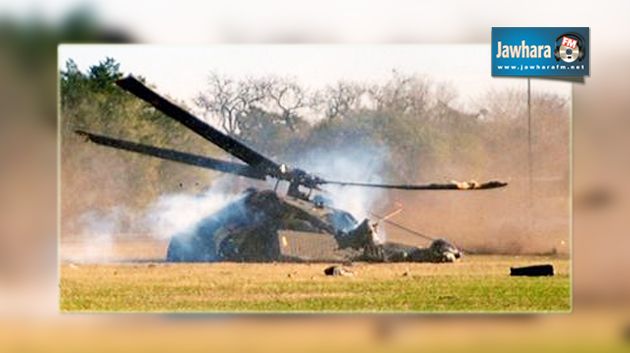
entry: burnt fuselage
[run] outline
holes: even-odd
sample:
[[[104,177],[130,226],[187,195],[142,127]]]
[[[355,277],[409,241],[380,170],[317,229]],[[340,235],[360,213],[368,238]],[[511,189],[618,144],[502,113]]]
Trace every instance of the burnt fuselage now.
[[[173,236],[167,254],[167,261],[265,261],[296,260],[300,257],[313,260],[325,260],[331,247],[324,244],[318,249],[308,249],[317,246],[313,244],[301,246],[306,253],[303,257],[290,251],[297,245],[289,243],[308,243],[303,238],[308,234],[315,238],[327,237],[337,243],[339,239],[350,238],[350,230],[357,227],[357,222],[349,213],[329,207],[323,204],[317,204],[291,196],[281,197],[271,190],[261,191],[250,189],[238,199],[217,212],[203,219],[192,230]],[[315,259],[313,254],[319,254],[320,259]]]
[[[167,251],[167,261],[176,262],[206,262],[225,261],[248,262],[268,262],[275,261],[298,262],[312,261],[321,262],[346,261],[395,262],[404,261],[427,262],[453,262],[461,256],[459,252],[453,245],[438,247],[433,245],[425,249],[393,243],[379,244],[375,242],[376,225],[366,219],[359,223],[354,217],[347,212],[330,207],[324,203],[311,201],[289,196],[281,197],[271,190],[261,191],[250,189],[241,197],[217,212],[201,220],[193,229],[173,236]],[[445,245],[437,241],[433,244]]]

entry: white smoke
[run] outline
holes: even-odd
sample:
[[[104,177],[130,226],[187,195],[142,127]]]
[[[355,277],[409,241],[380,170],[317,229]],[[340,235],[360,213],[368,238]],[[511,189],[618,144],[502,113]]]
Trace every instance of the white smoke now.
[[[179,193],[160,196],[157,201],[148,207],[143,218],[144,223],[150,234],[160,239],[168,239],[174,235],[191,230],[199,221],[222,208],[239,197],[238,194],[226,192],[222,186],[223,182],[217,181],[202,194],[192,195]]]
[[[230,191],[235,181],[224,177],[215,180],[205,192],[198,194],[175,193],[162,195],[142,211],[135,211],[119,206],[104,210],[91,210],[84,213],[78,218],[77,223],[79,231],[78,237],[68,246],[62,246],[61,256],[63,260],[81,263],[100,263],[118,260],[115,247],[116,241],[124,239],[130,240],[136,235],[149,236],[158,240],[167,240],[176,235],[193,230],[200,220],[214,213],[239,197],[237,193]]]
[[[64,260],[69,260],[75,262],[104,262],[111,261],[114,251],[114,235],[119,233],[122,227],[122,221],[126,212],[125,207],[114,207],[107,211],[89,211],[82,214],[77,221],[81,230],[79,238],[74,246],[77,249],[70,249],[62,254]]]
[[[367,145],[350,145],[345,147],[337,148],[333,151],[327,150],[316,150],[309,153],[296,164],[302,168],[327,180],[353,182],[384,183],[383,176],[385,172],[386,162],[389,156],[389,151],[385,146]],[[366,218],[374,218],[371,213],[378,209],[382,205],[387,203],[387,189],[334,185],[325,185],[321,187],[325,190],[324,196],[330,199],[335,207],[346,211],[353,215],[359,222]],[[376,241],[383,242],[386,236],[382,227],[380,227]]]

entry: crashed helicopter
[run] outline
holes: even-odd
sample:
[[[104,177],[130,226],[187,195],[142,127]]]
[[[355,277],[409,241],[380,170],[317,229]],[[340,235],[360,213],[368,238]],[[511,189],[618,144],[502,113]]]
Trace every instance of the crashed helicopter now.
[[[483,190],[503,187],[508,184],[502,181],[476,182],[456,182],[413,185],[403,184],[381,184],[328,180],[303,170],[275,162],[236,139],[222,132],[161,96],[131,75],[115,82],[118,86],[146,102],[162,113],[178,122],[244,163],[231,162],[169,149],[152,146],[77,130],[77,134],[96,144],[235,175],[260,180],[275,179],[275,186],[273,190],[248,189],[236,200],[217,212],[200,221],[193,230],[172,236],[165,259],[171,262],[203,262],[226,261],[253,262],[284,261],[302,262],[307,261],[436,262],[453,262],[460,258],[463,252],[446,240],[428,237],[382,217],[380,220],[432,241],[429,247],[421,248],[398,243],[377,241],[378,222],[365,219],[359,222],[349,212],[333,207],[327,199],[320,194],[314,195],[313,191],[322,191],[321,186],[334,185],[409,190]],[[289,182],[287,195],[280,195],[277,190],[280,181]]]

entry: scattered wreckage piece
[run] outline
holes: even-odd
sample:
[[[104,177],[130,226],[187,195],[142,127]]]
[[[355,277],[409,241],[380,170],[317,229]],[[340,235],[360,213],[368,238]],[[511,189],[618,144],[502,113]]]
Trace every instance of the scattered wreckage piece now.
[[[324,274],[327,276],[340,276],[351,277],[355,275],[354,272],[342,266],[337,265],[333,265],[328,267],[324,269]]]
[[[510,267],[510,276],[554,276],[554,270],[552,264],[544,264],[542,265],[537,265],[521,267]]]

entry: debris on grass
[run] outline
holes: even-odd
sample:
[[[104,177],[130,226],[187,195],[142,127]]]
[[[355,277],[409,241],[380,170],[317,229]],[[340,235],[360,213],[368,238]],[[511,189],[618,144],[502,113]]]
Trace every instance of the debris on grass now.
[[[537,265],[521,267],[510,267],[510,276],[554,276],[554,270],[552,264],[545,264],[543,265]]]
[[[330,276],[354,276],[354,273],[348,269],[341,266],[335,265],[329,267],[324,270],[325,275]]]

